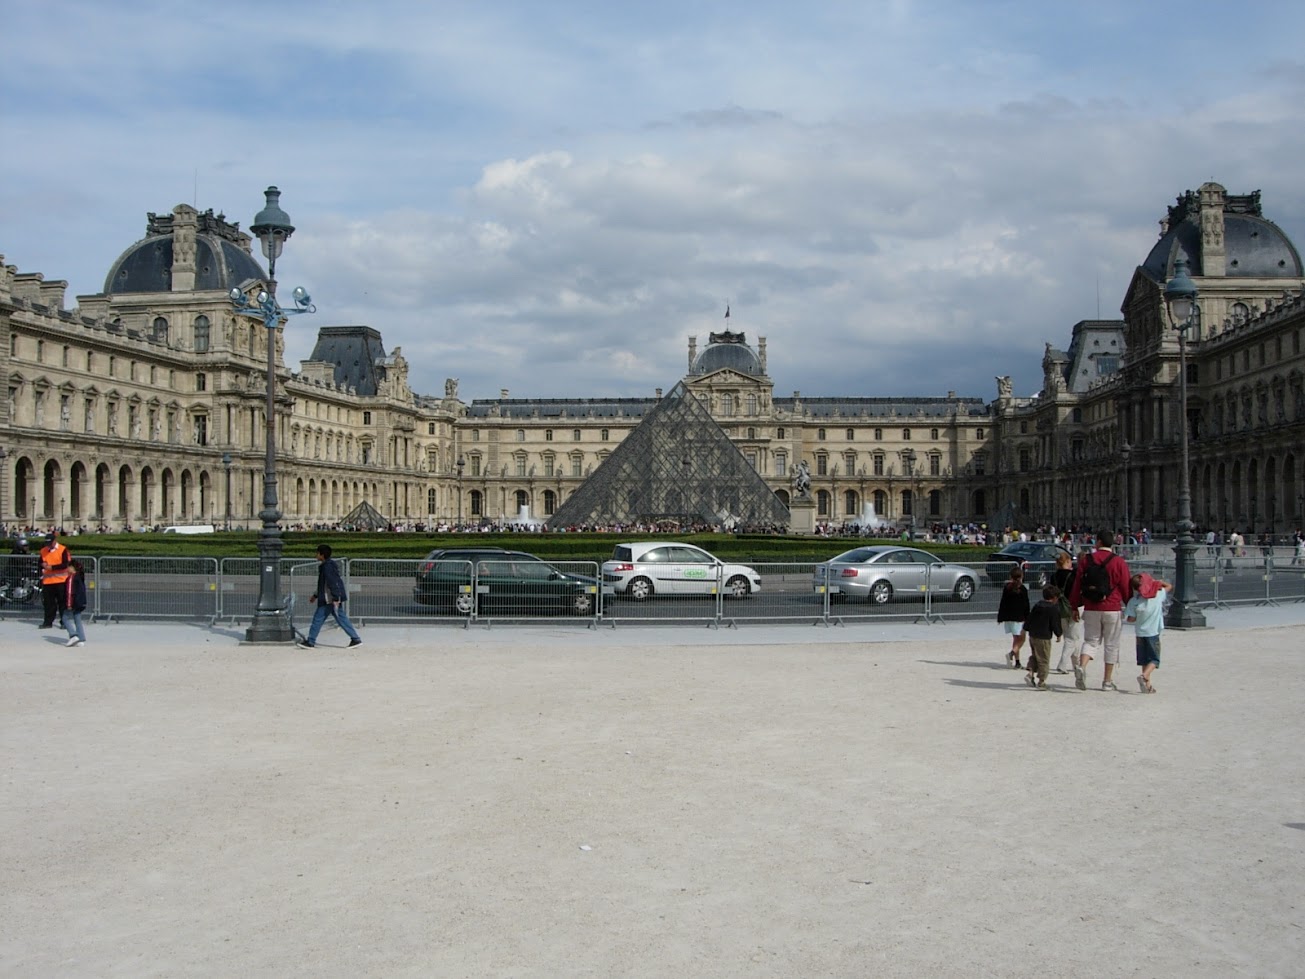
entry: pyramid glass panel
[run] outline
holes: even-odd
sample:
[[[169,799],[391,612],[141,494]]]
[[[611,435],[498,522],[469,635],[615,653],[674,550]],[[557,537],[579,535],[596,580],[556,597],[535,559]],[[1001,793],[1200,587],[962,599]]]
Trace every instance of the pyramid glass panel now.
[[[735,527],[787,527],[789,511],[694,395],[681,383],[669,392],[547,522],[549,527],[598,526],[637,522],[662,524],[669,529],[699,525]]]

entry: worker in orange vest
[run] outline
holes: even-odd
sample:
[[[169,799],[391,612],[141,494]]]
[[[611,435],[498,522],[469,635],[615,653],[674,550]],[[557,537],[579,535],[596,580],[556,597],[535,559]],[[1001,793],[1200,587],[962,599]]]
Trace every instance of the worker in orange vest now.
[[[59,541],[56,533],[52,532],[46,536],[46,543],[39,553],[42,575],[43,621],[39,628],[44,629],[52,628],[55,618],[61,614],[66,602],[67,581],[70,574],[71,553],[68,548]]]

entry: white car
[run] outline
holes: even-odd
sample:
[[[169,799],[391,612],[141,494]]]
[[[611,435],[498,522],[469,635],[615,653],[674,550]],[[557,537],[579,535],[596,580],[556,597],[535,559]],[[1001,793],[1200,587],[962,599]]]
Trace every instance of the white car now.
[[[655,541],[626,543],[616,545],[611,559],[602,565],[602,582],[617,594],[640,602],[656,595],[711,595],[720,590],[727,597],[744,598],[761,589],[760,573],[750,567],[723,562],[697,546],[678,542]]]

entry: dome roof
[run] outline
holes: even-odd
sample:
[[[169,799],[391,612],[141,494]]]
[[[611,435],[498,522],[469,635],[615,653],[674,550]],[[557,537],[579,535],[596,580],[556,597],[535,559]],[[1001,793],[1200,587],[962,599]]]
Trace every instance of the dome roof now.
[[[246,248],[250,239],[236,224],[228,223],[222,215],[216,215],[210,210],[201,214],[183,206],[168,215],[148,214],[147,236],[126,249],[109,269],[104,286],[105,294],[169,292],[173,290],[173,268],[177,253],[176,240],[179,233],[193,241],[194,291],[227,291],[251,279],[266,280],[267,274]]]
[[[1169,211],[1168,228],[1151,250],[1142,267],[1155,281],[1165,281],[1172,273],[1174,260],[1182,254],[1189,259],[1191,276],[1198,277],[1214,275],[1235,278],[1300,278],[1304,273],[1299,253],[1283,231],[1261,215],[1259,192],[1248,195],[1226,195],[1218,184],[1205,184],[1199,194],[1189,191]],[[1222,210],[1223,238],[1223,257],[1207,256],[1201,230],[1202,210]],[[1210,267],[1209,262],[1222,262],[1222,268]]]
[[[690,371],[690,375],[705,375],[724,369],[755,377],[765,376],[759,357],[745,341],[744,333],[710,333],[708,346],[696,357]]]

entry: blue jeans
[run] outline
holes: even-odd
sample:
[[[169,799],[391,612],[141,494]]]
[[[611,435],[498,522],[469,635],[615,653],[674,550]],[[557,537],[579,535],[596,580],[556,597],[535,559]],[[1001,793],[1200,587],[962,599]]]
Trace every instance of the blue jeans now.
[[[340,628],[352,639],[361,640],[359,635],[349,619],[342,604],[337,605],[328,603],[317,602],[307,638],[309,642],[315,642],[320,631],[328,617],[332,617]]]
[[[80,612],[66,608],[61,611],[60,618],[60,624],[67,632],[70,638],[74,637],[84,642],[86,638]]]

